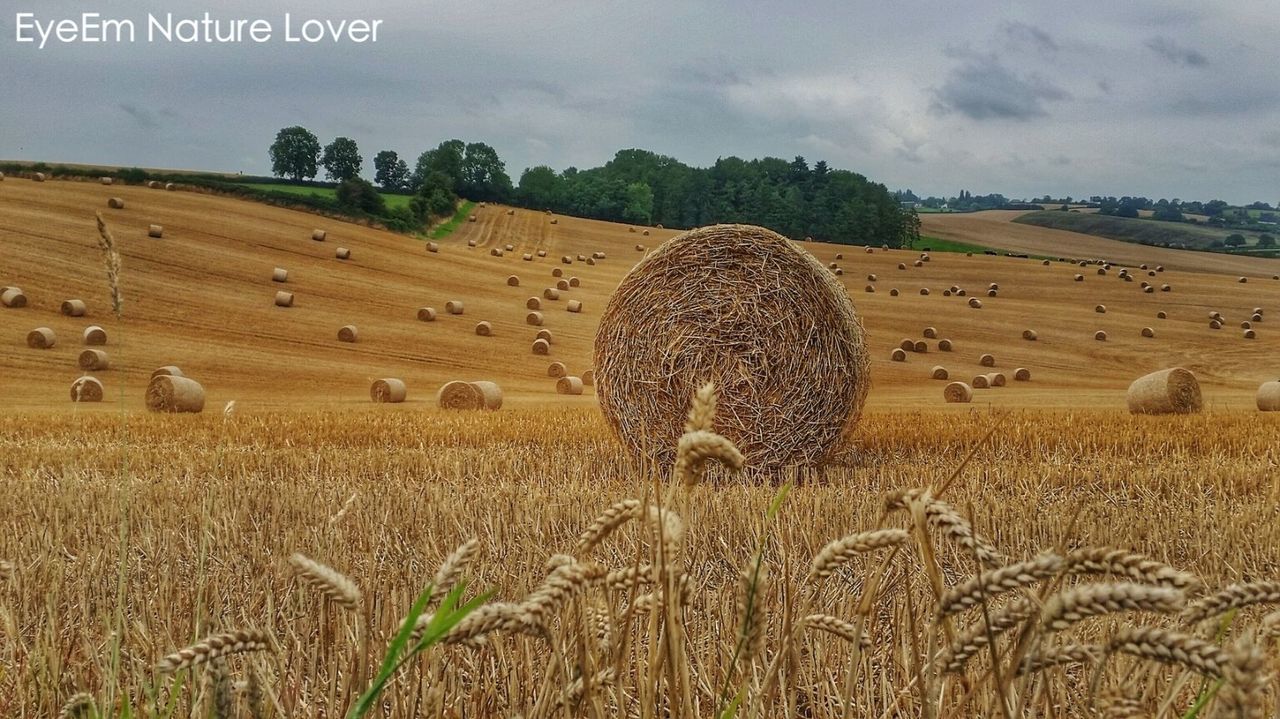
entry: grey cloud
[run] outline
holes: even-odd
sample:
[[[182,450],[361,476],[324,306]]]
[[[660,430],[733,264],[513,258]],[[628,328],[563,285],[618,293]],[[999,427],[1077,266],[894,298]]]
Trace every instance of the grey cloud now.
[[[1158,36],[1148,39],[1143,45],[1171,63],[1192,67],[1203,67],[1208,65],[1208,59],[1201,53],[1193,48],[1187,47],[1166,36]]]
[[[1039,27],[1023,22],[1010,22],[1003,25],[1002,30],[1008,41],[1015,46],[1029,46],[1044,52],[1054,52],[1059,49],[1059,45],[1049,33]]]
[[[119,103],[118,107],[132,119],[140,128],[148,130],[154,130],[159,128],[161,124],[157,120],[152,112],[148,110],[129,103]]]
[[[1070,99],[1069,93],[1035,74],[1020,75],[1004,65],[993,55],[970,55],[950,72],[945,82],[934,94],[934,110],[943,113],[959,113],[975,120],[1005,119],[1028,120],[1048,114],[1044,106],[1046,102]]]

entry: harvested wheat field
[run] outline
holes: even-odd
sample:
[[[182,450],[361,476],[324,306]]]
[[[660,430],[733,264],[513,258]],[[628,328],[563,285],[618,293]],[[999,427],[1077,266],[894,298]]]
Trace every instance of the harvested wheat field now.
[[[1277,706],[1267,674],[1280,621],[1277,414],[1256,411],[1258,386],[1280,376],[1280,318],[1280,289],[1269,266],[1192,268],[1204,255],[1146,257],[1172,291],[1149,293],[1111,272],[1074,282],[1075,264],[935,252],[918,266],[919,253],[800,243],[851,297],[865,332],[871,384],[864,412],[825,466],[801,470],[753,468],[718,430],[714,387],[698,390],[669,468],[642,464],[622,450],[588,382],[580,395],[558,394],[549,363],[578,378],[591,371],[596,328],[618,282],[676,231],[654,228],[640,253],[626,226],[487,205],[430,253],[421,240],[281,209],[192,192],[54,181],[0,183],[0,286],[21,287],[26,307],[0,307],[0,475],[8,491],[0,525],[0,716],[56,716],[70,704],[128,716],[313,717],[1093,716],[1139,706],[1144,715],[1181,716],[1200,699],[1221,716],[1268,716]],[[1197,378],[1203,412],[1131,416],[1125,395],[1135,378],[1175,366]],[[168,365],[200,386],[202,413],[148,413],[144,405],[153,370]],[[87,326],[106,330],[102,402],[69,401]],[[973,391],[971,403],[946,403],[934,366],[959,379],[1026,370],[1031,379]],[[498,410],[439,409],[441,386],[493,382]],[[114,315],[93,212],[100,209],[119,253],[120,319]],[[544,327],[527,325],[529,295],[553,284],[563,256],[580,284],[540,303]],[[383,377],[404,380],[407,400],[374,404],[369,387]],[[287,268],[292,307],[275,306],[275,267]],[[26,334],[43,326],[61,339],[49,349],[29,349]],[[1108,242],[1111,251],[1081,250],[1081,258],[1147,250]],[[359,343],[339,342],[335,327],[359,326]],[[83,317],[61,315],[62,301],[83,299]],[[904,363],[888,359],[905,337],[913,343]],[[1248,319],[1258,336],[1246,342],[1233,327]],[[1220,313],[1232,331],[1209,329],[1210,312]],[[352,249],[350,261],[334,261],[335,244]],[[545,330],[546,357],[529,349]],[[108,191],[128,209],[106,209]]]

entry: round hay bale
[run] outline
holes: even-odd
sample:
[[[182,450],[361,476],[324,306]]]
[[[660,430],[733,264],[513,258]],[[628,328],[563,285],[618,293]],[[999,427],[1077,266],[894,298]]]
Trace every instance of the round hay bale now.
[[[107,344],[107,335],[105,331],[102,327],[95,325],[90,325],[83,330],[83,341],[85,345],[94,346],[101,346]]]
[[[20,288],[13,287],[6,287],[0,294],[0,303],[9,308],[24,308],[27,304],[27,298]]]
[[[1257,315],[1261,315],[1264,313],[1264,309],[1261,307],[1256,307],[1252,309],[1252,314]]]
[[[472,248],[476,247],[478,243],[477,240],[473,239],[469,239],[467,242],[468,247]]]
[[[958,289],[954,294],[958,296],[962,297],[966,296],[966,291],[963,289]]]
[[[648,236],[650,235],[650,231],[647,229],[642,231],[642,235],[644,236]]]
[[[476,410],[484,408],[484,398],[479,388],[470,382],[456,380],[445,383],[437,392],[437,405],[442,409],[457,410]]]
[[[102,402],[105,392],[101,381],[93,377],[85,376],[77,379],[72,383],[70,390],[70,399],[74,402]]]
[[[541,310],[541,301],[537,296],[531,297],[526,300],[526,309],[533,310]]]
[[[171,182],[166,182],[164,189],[167,191],[175,191],[177,187],[175,183]]]
[[[573,264],[573,258],[567,255],[561,257],[562,264]]]
[[[1242,329],[1251,329],[1252,325],[1250,321],[1246,320],[1241,322],[1240,327]]]
[[[1042,261],[1042,265],[1045,266],[1050,266],[1050,261],[1046,259]]]
[[[580,287],[581,282],[578,277],[569,277],[569,287],[574,288]]]
[[[503,403],[503,393],[499,385],[490,381],[474,381],[469,383],[479,395],[480,399],[480,405],[477,409],[489,410],[491,411],[500,409]]]
[[[544,340],[549,343],[553,342],[553,333],[548,329],[545,328],[538,331],[536,335],[536,339]]]
[[[87,308],[84,302],[79,299],[70,299],[62,302],[61,307],[61,313],[66,316],[77,317],[84,316]]]
[[[1247,329],[1243,331],[1243,338],[1249,340],[1256,339],[1256,331],[1252,329]]]
[[[834,274],[837,276],[843,276],[844,273],[842,268],[838,268],[834,270]]]
[[[901,348],[895,348],[891,353],[891,361],[900,362],[905,362],[907,358],[906,351]]]
[[[1140,265],[1140,269],[1145,271],[1149,269],[1148,265],[1144,263]]]
[[[913,351],[917,353],[928,353],[928,348],[927,343],[922,340],[915,342],[913,346]]]
[[[504,249],[506,252],[510,252],[514,251],[514,245],[510,244],[506,244],[505,246],[504,244]]]
[[[986,389],[990,388],[990,381],[988,375],[977,375],[972,379],[971,386],[975,389]]]
[[[1163,311],[1158,311],[1156,317],[1159,319],[1167,319],[1167,314],[1166,312],[1162,310]]]
[[[988,374],[988,380],[991,387],[1002,387],[1006,386],[1007,382],[1006,376],[1002,373],[997,372]]]
[[[349,343],[354,343],[358,341],[358,331],[356,326],[352,325],[345,325],[339,329],[338,334],[339,341]]]
[[[145,403],[148,410],[155,412],[180,413],[199,413],[204,409],[205,395],[203,387],[197,382],[189,378],[169,375],[161,375],[151,378],[145,393]]]
[[[1217,320],[1211,320],[1209,324],[1210,329],[1215,330],[1220,330],[1223,325],[1221,321]]]
[[[462,315],[464,312],[464,305],[462,301],[458,300],[451,300],[446,303],[446,311],[452,315]]]
[[[526,316],[526,324],[533,326],[540,326],[544,323],[544,318],[541,312],[537,311],[529,311]]]
[[[706,381],[714,382],[720,394],[716,430],[737,445],[751,467],[765,469],[819,462],[827,457],[859,417],[866,395],[869,363],[863,330],[847,292],[813,257],[773,231],[744,225],[720,225],[688,231],[670,240],[640,261],[622,281],[604,309],[595,342],[594,363],[602,409],[624,444],[635,454],[669,460],[682,433],[690,398]],[[715,282],[705,281],[707,267],[716,267]]]
[[[948,297],[952,296],[953,292],[952,290],[948,289],[947,289],[943,291],[943,295],[944,297]]]
[[[1154,338],[1155,334],[1153,328],[1149,327],[1144,327],[1141,331],[1142,337],[1149,338]]]
[[[287,282],[288,276],[288,272],[286,269],[277,267],[273,269],[272,276],[272,281],[279,283],[283,283]]]
[[[490,322],[486,321],[479,321],[475,327],[475,335],[487,337],[492,335],[492,327]]]
[[[1074,281],[1079,282],[1083,282],[1085,278],[1084,279],[1084,275],[1080,274],[1075,274],[1074,277]]]
[[[571,395],[582,395],[584,384],[581,378],[574,376],[565,376],[558,379],[556,386],[556,390],[558,394]]]
[[[348,248],[340,247],[335,250],[335,257],[340,260],[346,260],[350,258],[350,251]]]
[[[1017,368],[1014,373],[1014,381],[1030,381],[1031,377],[1030,370],[1026,368]]]
[[[946,403],[967,403],[971,402],[973,393],[973,388],[968,384],[958,381],[949,383],[943,390],[944,399]]]
[[[148,236],[152,238],[162,238],[164,230],[162,226],[157,224],[150,224],[148,230]]]
[[[312,235],[312,239],[315,241],[325,241],[328,233],[324,230],[318,229],[314,229]]]
[[[1099,275],[1106,275],[1108,271],[1104,268],[1099,267],[1097,271],[1098,276]]]
[[[1036,341],[1038,337],[1037,333],[1033,330],[1029,329],[1025,329],[1022,333],[1022,339],[1029,341]]]
[[[836,253],[835,255],[835,259],[838,260],[843,260],[844,258],[843,253]],[[805,238],[808,239],[812,239],[810,238]]]
[[[921,288],[918,293],[922,296],[927,296],[931,293],[930,292],[928,288]]]
[[[557,361],[552,363],[548,366],[547,373],[548,376],[554,378],[559,378],[567,375],[566,364]]]
[[[976,309],[981,309],[982,305],[981,301],[977,297],[968,299],[968,307]]]
[[[931,259],[928,253],[922,253],[920,257],[920,258],[923,262],[927,262]]]
[[[436,310],[431,307],[422,307],[417,310],[417,320],[425,322],[433,322],[436,318]]]
[[[1263,322],[1263,317],[1260,313],[1256,313],[1251,316],[1251,321],[1255,323]]]
[[[506,213],[506,215],[510,216],[514,216],[516,210],[512,209],[508,209]]]
[[[914,351],[915,341],[909,338],[903,338],[899,344],[899,348],[905,351],[909,352]]]
[[[987,367],[995,367],[995,357],[991,354],[987,353],[980,356],[979,361],[980,366]]]
[[[524,253],[522,256],[522,260],[528,262],[533,261],[534,257],[531,253]]]
[[[558,219],[553,219],[549,221],[551,225],[557,225],[558,223]]]
[[[163,366],[156,369],[151,373],[150,378],[154,379],[156,377],[164,376],[183,377],[185,376],[182,370],[176,366],[171,365],[167,366]]]
[[[989,284],[987,289],[990,290],[999,290],[1000,288],[998,284],[993,282]]]
[[[520,282],[519,277],[515,275],[509,275],[506,281],[507,286],[515,287],[519,286]]]
[[[639,251],[642,252],[645,250],[645,246],[641,244],[636,244],[634,247],[635,251]]]
[[[923,261],[921,260],[917,260],[912,264],[916,267],[922,267],[923,265]]]
[[[502,257],[504,253],[502,249],[495,247],[490,249],[490,255],[496,257]]]
[[[907,268],[905,264],[900,262],[897,266],[898,271],[899,270],[906,270]]]
[[[997,290],[988,290],[987,292],[987,296],[990,297],[995,297],[999,294]]]
[[[38,349],[48,349],[52,347],[56,344],[56,335],[53,330],[47,327],[39,327],[30,331],[27,335],[26,341],[29,348]]]
[[[892,288],[890,291],[890,296],[895,297],[899,296],[899,290],[896,288]]]
[[[534,341],[532,345],[532,353],[536,355],[548,355],[550,351],[550,345],[548,340],[540,338]]]
[[[567,279],[563,279],[558,280],[556,284],[556,288],[561,291],[566,291],[570,289],[570,285]]]
[[[1194,374],[1184,368],[1169,368],[1146,375],[1134,381],[1129,387],[1127,393],[1127,404],[1130,412],[1136,414],[1183,414],[1199,412],[1202,408],[1202,397],[1198,382]]]
[[[628,232],[630,233],[634,233],[637,231],[635,227],[628,227]]]
[[[1280,381],[1269,381],[1261,384],[1258,389],[1256,396],[1256,401],[1257,407],[1260,411],[1269,412],[1280,412]]]
[[[553,278],[559,278],[563,276],[563,270],[560,268],[553,268],[552,273]]]
[[[581,380],[585,386],[590,386],[594,385],[594,370],[588,369],[583,372],[581,376]]]
[[[599,260],[606,259],[606,254],[602,251],[596,251],[592,253],[591,258]]]
[[[1163,265],[1158,265],[1155,269],[1156,272],[1161,272],[1161,273],[1165,271],[1165,269]]]
[[[936,328],[929,326],[931,327],[925,327],[922,334],[924,338],[931,339],[937,339],[937,332]]]
[[[107,204],[110,209],[124,209],[125,204],[122,198],[116,197],[108,198]]]
[[[1162,292],[1170,292],[1172,288],[1169,284],[1162,284],[1160,288]]]
[[[1158,274],[1156,272],[1152,270],[1147,273],[1149,277],[1154,277]]]
[[[373,381],[370,388],[370,399],[376,403],[399,403],[404,402],[407,396],[407,387],[402,380],[395,378],[384,378]]]
[[[555,288],[545,288],[543,294],[544,299],[551,300],[559,300],[559,290]]]
[[[108,355],[105,351],[97,349],[86,349],[81,352],[78,357],[77,362],[81,370],[88,371],[101,371],[109,369],[110,364]]]
[[[1211,320],[1215,320],[1222,321],[1223,319],[1221,313],[1216,311],[1212,311],[1209,313],[1209,317]]]
[[[32,177],[33,181],[38,182],[45,182],[47,176],[42,172],[35,172]]]
[[[1238,278],[1237,282],[1240,283],[1247,283],[1247,277],[1242,276]]]
[[[580,313],[582,310],[582,301],[574,299],[576,300],[569,300],[566,306],[567,311],[573,313]]]
[[[873,293],[876,291],[874,285],[869,284],[865,286],[864,291],[867,293]]]
[[[475,215],[469,215],[468,218],[468,222],[473,223],[477,222],[477,216]]]
[[[293,293],[282,291],[278,291],[275,296],[274,302],[276,306],[285,308],[292,307],[294,302],[294,297]]]
[[[115,178],[104,176],[99,178],[100,184],[108,186],[113,184]]]
[[[942,366],[934,366],[931,371],[931,377],[935,380],[947,380],[949,376],[948,370]]]
[[[953,345],[951,340],[947,339],[941,339],[938,343],[938,347],[939,351],[947,352],[951,352],[953,349]]]
[[[873,282],[877,281],[877,275],[873,273],[867,275],[867,280],[871,282]]]
[[[439,249],[438,243],[434,242],[426,242],[426,250],[431,253],[438,253]]]
[[[1097,341],[1107,341],[1107,334],[1104,330],[1099,330],[1094,333],[1094,339]]]
[[[546,257],[547,253],[546,250],[539,250],[536,252],[536,256],[541,258]]]
[[[1095,312],[1101,314],[1106,314],[1106,309],[1105,305],[1099,304],[1095,306]]]
[[[587,258],[583,255],[578,253],[577,257],[577,261],[580,262],[585,262]]]
[[[1152,294],[1155,290],[1154,286],[1148,286],[1143,288],[1143,292],[1148,294]]]

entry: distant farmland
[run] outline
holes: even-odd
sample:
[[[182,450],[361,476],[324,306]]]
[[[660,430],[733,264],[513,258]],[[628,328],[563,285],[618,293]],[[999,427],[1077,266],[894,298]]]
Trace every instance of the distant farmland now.
[[[1193,249],[1209,249],[1214,240],[1223,240],[1233,232],[1191,224],[1109,216],[1092,213],[1076,213],[1056,211],[1043,211],[1025,214],[1016,218],[1014,222],[1080,233],[1128,242],[1150,245],[1184,246]]]
[[[330,200],[336,200],[336,192],[334,188],[303,185],[294,185],[282,183],[258,183],[246,182],[236,184],[258,190],[270,192],[276,192],[294,195],[315,197]],[[396,209],[408,206],[412,196],[396,194],[378,193],[383,197],[388,209]]]

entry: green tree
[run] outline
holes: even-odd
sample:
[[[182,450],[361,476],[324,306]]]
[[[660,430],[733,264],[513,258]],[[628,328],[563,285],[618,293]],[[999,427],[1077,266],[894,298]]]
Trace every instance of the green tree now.
[[[416,191],[421,188],[430,174],[434,172],[440,172],[450,178],[451,182],[448,192],[457,194],[462,182],[462,168],[466,145],[460,140],[452,139],[441,143],[435,149],[424,152],[418,157],[410,184]]]
[[[408,181],[409,171],[406,163],[400,159],[394,150],[382,150],[374,158],[375,174],[375,182],[386,190],[397,190],[403,188]]]
[[[321,149],[320,143],[314,134],[300,126],[281,128],[269,150],[274,175],[280,177],[288,177],[298,181],[315,177]]]
[[[1240,247],[1248,244],[1246,239],[1242,234],[1234,233],[1227,236],[1224,240],[1224,244],[1229,247]]]
[[[1260,248],[1271,248],[1276,246],[1276,240],[1272,235],[1265,233],[1258,235],[1256,246]]]
[[[562,181],[553,169],[544,165],[528,168],[521,175],[516,193],[517,200],[524,206],[537,209],[559,209]]]
[[[444,173],[437,171],[426,175],[410,202],[410,210],[419,221],[452,213],[458,197],[452,191],[453,179]]]
[[[356,210],[371,215],[381,215],[385,213],[385,201],[372,184],[356,176],[342,181],[336,189],[337,199],[339,206],[347,210]]]
[[[470,143],[465,146],[465,152],[460,168],[461,184],[455,187],[458,193],[471,199],[481,201],[501,201],[507,199],[511,192],[511,182],[505,171],[505,166],[495,149],[484,143]]]
[[[355,141],[345,137],[338,137],[324,149],[321,161],[326,170],[326,176],[330,179],[341,182],[355,178],[359,176],[362,164],[362,159]]]
[[[622,221],[638,224],[650,224],[652,215],[654,200],[653,190],[645,183],[636,182],[625,185],[623,204],[621,215]]]

